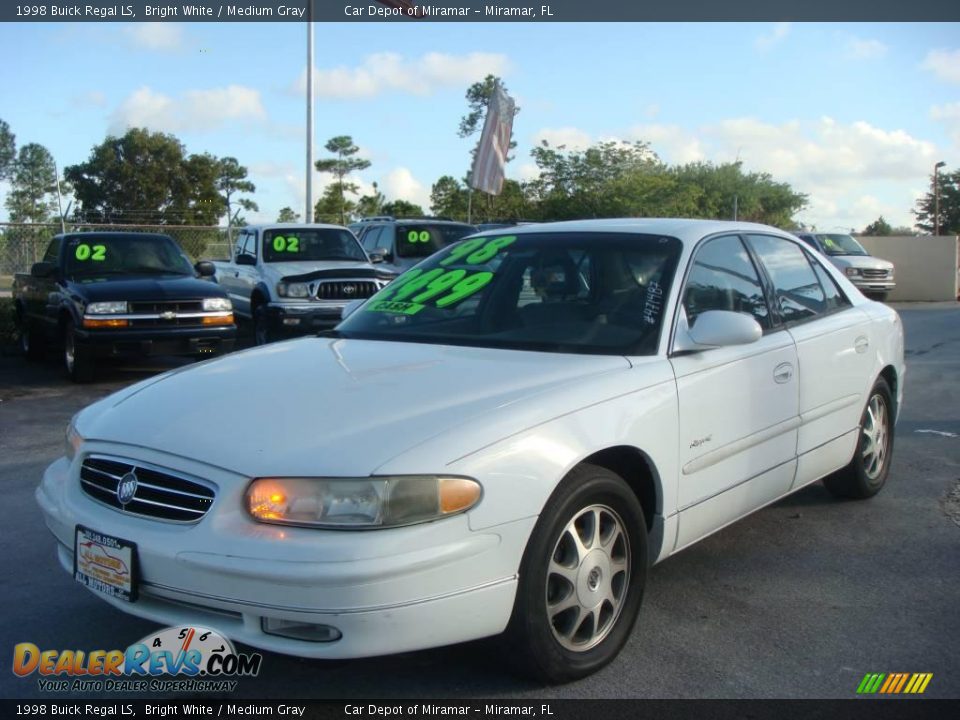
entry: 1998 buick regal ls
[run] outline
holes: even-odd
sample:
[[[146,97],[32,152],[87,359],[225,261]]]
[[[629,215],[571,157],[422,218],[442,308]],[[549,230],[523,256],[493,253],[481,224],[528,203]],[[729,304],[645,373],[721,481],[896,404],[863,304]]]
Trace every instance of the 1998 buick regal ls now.
[[[435,254],[380,291],[327,334],[250,350],[143,381],[80,411],[67,430],[67,455],[49,467],[36,494],[65,569],[120,610],[167,624],[202,623],[255,647],[316,658],[349,658],[400,652],[506,633],[529,672],[551,682],[567,681],[595,671],[617,656],[637,617],[648,567],[744,516],[822,478],[834,495],[867,499],[886,483],[904,378],[903,333],[897,313],[865,298],[824,258],[787,233],[757,224],[683,220],[599,220],[518,227],[471,237]]]

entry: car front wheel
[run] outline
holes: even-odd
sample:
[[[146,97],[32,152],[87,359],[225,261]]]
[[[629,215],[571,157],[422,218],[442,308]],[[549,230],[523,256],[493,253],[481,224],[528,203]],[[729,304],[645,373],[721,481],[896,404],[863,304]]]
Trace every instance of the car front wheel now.
[[[886,381],[880,377],[872,389],[860,423],[860,432],[854,456],[847,467],[824,479],[824,485],[834,496],[859,499],[869,498],[878,493],[886,481],[892,456],[894,437],[893,409],[892,394]]]
[[[63,339],[64,353],[64,368],[69,378],[75,382],[82,383],[92,381],[94,372],[93,358],[89,348],[77,340],[73,321],[68,321],[65,326]]]
[[[569,682],[593,673],[611,661],[625,644],[640,609],[647,567],[646,530],[642,507],[624,480],[607,469],[584,464],[573,470],[560,484],[540,516],[523,557],[513,615],[506,636],[515,659],[524,672],[549,683]]]

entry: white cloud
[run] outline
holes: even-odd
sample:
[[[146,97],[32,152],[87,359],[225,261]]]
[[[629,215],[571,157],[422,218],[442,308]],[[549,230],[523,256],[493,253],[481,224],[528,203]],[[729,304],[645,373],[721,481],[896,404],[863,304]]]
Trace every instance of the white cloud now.
[[[475,52],[464,55],[454,55],[432,52],[416,58],[409,58],[397,53],[385,52],[368,55],[360,65],[350,67],[318,68],[314,70],[314,84],[316,96],[343,99],[370,98],[386,92],[399,92],[425,97],[443,87],[459,87],[482,79],[488,74],[502,76],[509,71],[509,61],[504,54]],[[306,87],[306,74],[304,70],[296,84],[296,91],[303,93]]]
[[[430,189],[414,177],[410,170],[404,167],[395,167],[384,176],[380,185],[381,190],[389,201],[400,199],[420,205],[426,212],[430,208]]]
[[[673,163],[684,164],[706,159],[705,152],[699,139],[690,135],[677,126],[662,124],[644,124],[631,127],[627,133],[630,139],[646,141],[650,144],[650,148],[663,160]]]
[[[764,52],[769,50],[784,40],[789,34],[791,27],[791,23],[787,22],[779,22],[774,24],[769,33],[758,36],[755,41],[755,45],[757,49]]]
[[[124,100],[112,113],[109,125],[110,132],[121,133],[130,127],[145,127],[155,130],[170,132],[187,131],[208,131],[220,128],[226,121],[261,122],[267,119],[259,91],[242,86],[232,85],[227,87],[204,90],[190,90],[175,98],[159,93],[146,86],[141,87]]]
[[[102,107],[106,105],[106,96],[103,92],[94,90],[77,95],[72,97],[72,101],[75,105],[83,107]]]
[[[124,33],[133,45],[143,48],[158,51],[170,51],[181,50],[184,45],[184,39],[182,26],[176,23],[160,22],[144,22],[132,24],[122,29]]]
[[[953,141],[956,148],[960,149],[960,102],[955,102],[942,105],[933,106],[930,112],[931,118],[944,124]]]
[[[960,83],[960,49],[953,50],[937,49],[929,52],[921,66],[922,68],[932,72],[942,81],[953,83]]]
[[[882,57],[886,54],[888,47],[883,43],[874,39],[863,39],[854,36],[849,38],[846,42],[846,56],[853,59],[863,60],[876,59]]]

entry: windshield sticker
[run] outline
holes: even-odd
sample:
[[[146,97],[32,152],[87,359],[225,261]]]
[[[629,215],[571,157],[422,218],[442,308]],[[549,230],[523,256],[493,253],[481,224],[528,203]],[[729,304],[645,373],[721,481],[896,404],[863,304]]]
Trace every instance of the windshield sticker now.
[[[280,253],[284,252],[293,253],[298,253],[300,250],[300,242],[299,238],[292,236],[277,236],[273,238],[272,247],[274,251]]]
[[[428,243],[431,239],[431,235],[429,231],[425,230],[418,231],[412,230],[407,233],[407,239],[409,243]]]
[[[477,238],[464,242],[453,249],[448,257],[443,260],[438,264],[445,267],[464,258],[466,263],[470,265],[485,264],[495,257],[500,251],[513,243],[517,240],[517,236],[504,236],[495,239]]]
[[[373,303],[367,310],[388,313],[408,315],[412,315],[417,313],[424,309],[425,305],[421,304],[395,301],[380,300]]]
[[[95,261],[104,261],[106,258],[106,246],[101,244],[91,246],[85,243],[77,245],[75,252],[75,258],[82,262],[90,260]]]
[[[643,314],[643,319],[647,324],[654,325],[658,324],[658,319],[662,306],[663,291],[660,285],[655,281],[651,281],[648,286],[647,289]]]

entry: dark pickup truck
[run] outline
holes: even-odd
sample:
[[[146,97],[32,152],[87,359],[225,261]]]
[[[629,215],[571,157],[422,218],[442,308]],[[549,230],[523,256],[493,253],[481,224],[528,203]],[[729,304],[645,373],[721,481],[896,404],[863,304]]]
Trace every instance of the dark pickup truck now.
[[[231,351],[237,334],[231,302],[222,288],[203,278],[214,274],[213,265],[202,262],[193,266],[173,239],[161,234],[110,232],[83,232],[58,235],[52,239],[41,262],[33,264],[30,273],[15,275],[13,296],[23,352],[31,360],[42,356],[48,343],[62,346],[65,370],[71,379],[81,382],[92,379],[95,357],[135,354],[207,355]]]

